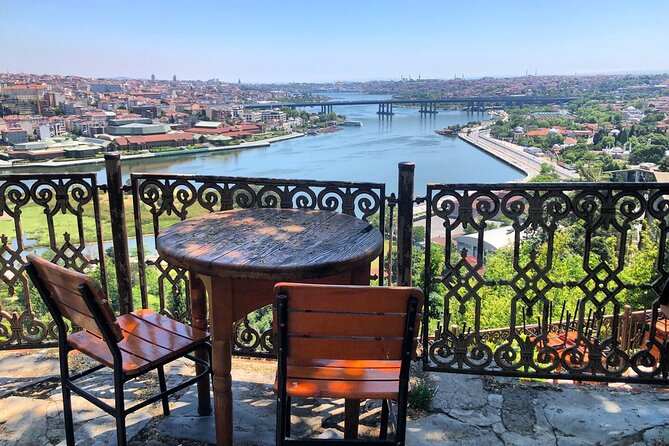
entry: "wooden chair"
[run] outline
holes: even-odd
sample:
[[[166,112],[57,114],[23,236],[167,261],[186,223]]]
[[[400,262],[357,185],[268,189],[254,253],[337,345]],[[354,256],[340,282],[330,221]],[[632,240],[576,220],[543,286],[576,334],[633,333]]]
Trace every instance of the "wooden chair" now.
[[[117,445],[126,445],[125,416],[161,399],[164,414],[169,415],[168,396],[202,379],[209,379],[210,369],[209,363],[188,354],[199,348],[205,348],[211,354],[208,333],[195,329],[149,310],[139,310],[116,318],[99,286],[88,276],[67,269],[33,255],[29,255],[26,269],[57,325],[59,337],[59,355],[67,445],[74,445],[74,434],[70,392],[73,391],[116,418]],[[154,369],[158,372],[160,393],[129,408],[125,408],[123,388],[124,383]],[[77,385],[74,381],[104,367],[113,368],[115,405],[111,406]],[[163,365],[184,356],[201,365],[203,371],[196,376],[172,388],[167,390]],[[98,361],[99,365],[71,376],[68,367],[68,355],[71,350],[76,350]],[[68,335],[64,319],[84,329]]]
[[[280,283],[275,286],[275,330],[277,343],[278,365],[275,389],[278,395],[276,444],[311,444],[333,440],[290,440],[290,409],[292,397],[310,397],[343,398],[357,402],[362,399],[383,399],[382,407],[380,440],[373,440],[373,444],[404,445],[406,426],[406,413],[410,363],[415,353],[423,296],[419,289],[406,287],[383,287],[316,285]],[[396,400],[398,404],[395,440],[387,440],[389,405],[388,400]]]

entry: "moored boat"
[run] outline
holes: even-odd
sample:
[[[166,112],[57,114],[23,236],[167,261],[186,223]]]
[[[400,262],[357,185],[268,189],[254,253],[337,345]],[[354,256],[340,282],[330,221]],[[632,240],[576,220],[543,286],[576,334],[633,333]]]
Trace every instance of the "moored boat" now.
[[[440,130],[435,130],[435,133],[442,136],[451,136],[455,134],[454,130],[449,128],[444,128]]]

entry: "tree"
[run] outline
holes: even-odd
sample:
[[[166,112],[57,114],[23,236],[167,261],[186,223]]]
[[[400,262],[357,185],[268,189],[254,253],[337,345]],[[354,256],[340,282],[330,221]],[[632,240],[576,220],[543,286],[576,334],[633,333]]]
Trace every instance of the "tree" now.
[[[665,172],[669,172],[669,158],[665,156],[659,164],[659,170]]]
[[[546,163],[541,163],[541,173],[528,181],[533,182],[560,182],[560,177],[557,173],[554,166],[550,164]]]
[[[627,142],[629,134],[627,129],[623,129],[619,134],[617,139],[620,144],[623,145]]]
[[[649,162],[659,164],[663,159],[665,157],[666,147],[659,145],[652,145],[639,148],[632,151],[629,157],[629,162],[634,164],[638,164],[644,162]]]
[[[545,143],[546,141],[546,148],[551,148],[556,144],[560,145],[564,142],[564,138],[561,134],[557,133],[553,133],[555,134],[549,134],[546,138]]]
[[[601,147],[609,147],[614,146],[616,142],[615,137],[610,135],[605,135],[607,136],[602,137],[600,142],[599,145]]]

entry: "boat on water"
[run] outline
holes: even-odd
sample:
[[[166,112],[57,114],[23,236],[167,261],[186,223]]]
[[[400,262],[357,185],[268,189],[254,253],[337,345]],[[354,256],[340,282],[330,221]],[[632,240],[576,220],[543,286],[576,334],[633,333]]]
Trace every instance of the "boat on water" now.
[[[315,129],[308,129],[306,132],[307,135],[317,135],[318,133],[319,132]]]
[[[452,129],[448,128],[444,128],[440,130],[435,130],[435,133],[442,136],[451,136],[455,135],[455,131]]]
[[[360,127],[362,126],[362,122],[360,121],[346,121],[339,124],[339,125],[343,126]]]

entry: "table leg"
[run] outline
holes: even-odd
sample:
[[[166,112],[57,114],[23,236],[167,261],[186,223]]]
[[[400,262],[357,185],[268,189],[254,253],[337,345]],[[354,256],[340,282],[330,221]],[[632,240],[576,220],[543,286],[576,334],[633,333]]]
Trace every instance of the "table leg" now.
[[[213,355],[212,362],[213,370],[214,408],[216,440],[218,446],[233,446],[233,409],[231,372],[233,332],[233,313],[234,309],[232,280],[212,277],[209,288],[210,304],[210,326]]]
[[[205,331],[207,330],[206,291],[202,282],[196,274],[191,273],[189,282],[190,284],[190,292],[192,323],[192,327]],[[197,382],[198,406],[198,415],[210,415],[212,410],[210,395],[210,382],[208,377]],[[195,352],[196,357],[203,360],[211,361],[206,350],[202,348]],[[200,365],[196,363],[196,374],[202,373],[204,368]]]

